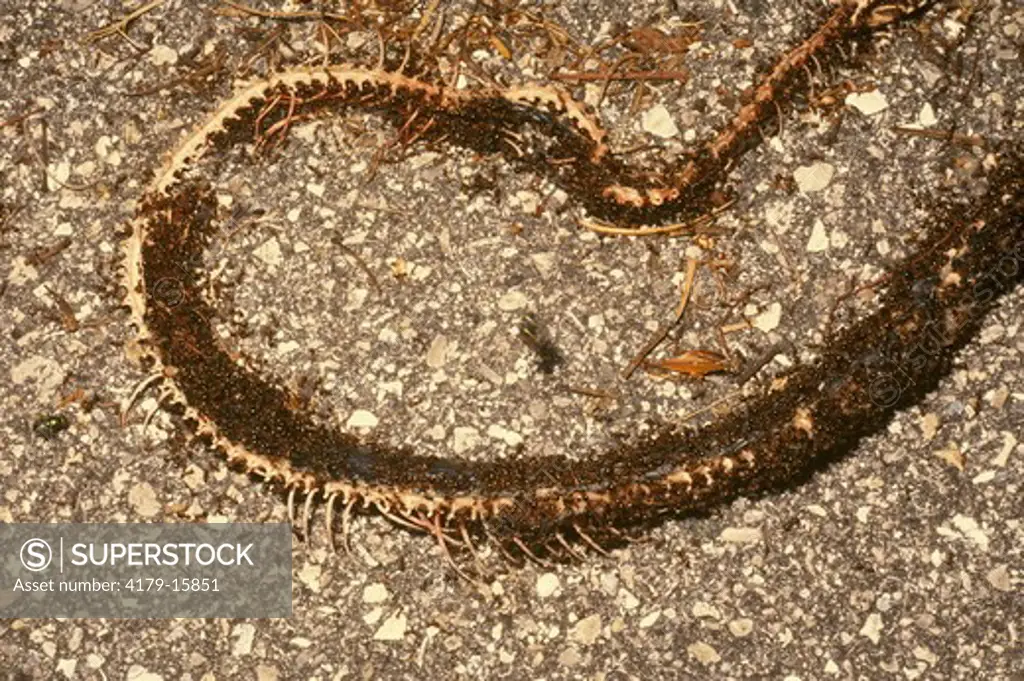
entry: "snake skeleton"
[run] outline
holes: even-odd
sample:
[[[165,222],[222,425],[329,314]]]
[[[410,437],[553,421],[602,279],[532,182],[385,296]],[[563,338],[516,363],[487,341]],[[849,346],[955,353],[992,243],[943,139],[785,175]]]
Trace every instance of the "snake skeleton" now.
[[[1003,151],[988,195],[968,209],[937,214],[915,251],[891,272],[875,311],[844,329],[814,363],[800,367],[774,382],[772,390],[700,430],[670,430],[578,462],[562,456],[519,457],[482,462],[427,456],[366,441],[320,424],[288,403],[288,394],[222,348],[210,323],[215,313],[204,299],[198,266],[215,229],[216,197],[196,169],[200,160],[215,159],[234,146],[284,133],[294,117],[358,110],[375,111],[414,137],[503,154],[512,162],[550,178],[592,215],[628,226],[655,223],[708,211],[710,195],[740,154],[755,143],[759,127],[779,115],[778,102],[805,84],[805,65],[877,30],[928,11],[930,3],[837,0],[824,22],[761,77],[750,99],[723,130],[681,167],[654,174],[622,163],[606,144],[604,131],[589,109],[558,90],[540,86],[462,91],[387,70],[339,66],[287,70],[242,88],[179,144],[142,197],[125,246],[124,281],[136,336],[128,352],[151,372],[135,392],[160,384],[162,401],[239,469],[270,483],[287,495],[290,518],[309,528],[311,513],[322,510],[332,548],[339,528],[347,534],[353,512],[378,512],[399,524],[432,534],[444,549],[489,541],[513,559],[576,555],[580,549],[602,550],[663,519],[698,512],[740,496],[755,495],[795,483],[885,425],[893,413],[921,398],[950,367],[955,350],[969,339],[994,301],[1019,281],[1024,267],[1022,165],[1019,149]]]

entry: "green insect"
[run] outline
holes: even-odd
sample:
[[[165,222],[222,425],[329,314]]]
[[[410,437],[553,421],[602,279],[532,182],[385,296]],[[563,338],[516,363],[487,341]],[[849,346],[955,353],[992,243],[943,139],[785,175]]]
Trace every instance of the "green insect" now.
[[[52,440],[59,436],[59,434],[70,427],[70,423],[67,417],[62,414],[47,415],[40,416],[33,422],[32,429],[36,435],[46,440]]]

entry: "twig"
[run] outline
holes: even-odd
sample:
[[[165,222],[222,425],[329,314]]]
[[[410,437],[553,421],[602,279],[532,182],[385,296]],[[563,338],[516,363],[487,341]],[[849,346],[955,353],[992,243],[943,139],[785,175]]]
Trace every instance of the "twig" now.
[[[430,0],[415,28],[412,33],[411,38],[415,39],[426,27],[432,19],[440,3],[440,0]]]
[[[735,398],[742,398],[742,393],[738,390],[731,393],[729,393],[705,406],[688,413],[679,419],[679,423],[681,424],[691,420],[701,414],[711,410],[720,405]]]
[[[737,375],[736,379],[737,385],[741,387],[748,381],[754,377],[758,372],[778,355],[786,351],[793,352],[794,350],[793,344],[787,340],[783,340],[769,346],[764,352],[753,360]]]
[[[45,107],[39,107],[37,108],[22,114],[18,115],[0,122],[0,128],[3,128],[9,125],[15,125],[31,117],[45,112]]]
[[[687,263],[687,267],[684,284],[681,289],[680,300],[676,310],[674,319],[668,323],[662,325],[620,375],[624,380],[628,380],[639,366],[644,362],[646,358],[665,338],[674,327],[681,321],[692,292],[696,271],[699,261],[690,258]]]
[[[678,70],[625,71],[620,73],[613,72],[583,72],[555,73],[550,75],[551,80],[570,81],[676,81],[685,82],[689,77],[689,72],[684,69]]]
[[[57,255],[67,249],[72,243],[72,238],[64,236],[60,238],[53,245],[38,248],[31,253],[26,258],[26,262],[35,267],[41,266]]]
[[[125,96],[132,97],[148,96],[166,89],[168,90],[180,84],[199,81],[203,78],[217,73],[222,70],[226,61],[226,55],[223,51],[214,56],[210,63],[202,65],[191,72],[182,75],[165,82],[156,84],[139,90],[124,92]]]
[[[616,399],[618,394],[601,389],[585,387],[586,386],[566,386],[566,391],[573,394],[589,397],[604,399]]]
[[[956,133],[952,130],[931,130],[921,129],[903,126],[893,126],[891,129],[895,132],[908,135],[916,136],[945,141],[951,143],[960,144],[964,146],[987,147],[986,140],[979,135],[968,135]]]
[[[582,218],[577,219],[580,226],[600,234],[616,236],[641,236],[664,235],[676,235],[686,232],[698,232],[705,226],[713,221],[716,216],[730,207],[736,200],[732,200],[708,213],[685,223],[675,223],[653,227],[619,227],[596,219]]]
[[[350,257],[355,263],[367,276],[372,286],[377,294],[381,294],[382,289],[376,277],[370,268],[362,258],[352,249],[343,243],[338,239],[331,240],[342,252]]]
[[[86,34],[82,40],[83,44],[90,44],[98,41],[111,35],[119,34],[131,42],[125,32],[129,23],[158,7],[163,4],[164,0],[152,0],[152,1],[140,7],[116,21],[101,28]]]
[[[256,9],[230,0],[222,0],[222,6],[215,11],[222,15],[227,15],[225,8],[253,16],[284,21],[302,21],[310,19],[316,19],[321,20],[325,18],[343,21],[350,21],[346,15],[336,13],[304,10],[305,11],[277,11]]]

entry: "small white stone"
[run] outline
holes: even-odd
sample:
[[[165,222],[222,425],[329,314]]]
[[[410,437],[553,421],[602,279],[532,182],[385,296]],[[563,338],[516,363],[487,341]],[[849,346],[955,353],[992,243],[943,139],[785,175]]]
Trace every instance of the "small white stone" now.
[[[1013,590],[1013,585],[1006,565],[1000,565],[989,571],[986,575],[986,579],[993,588],[1007,593]]]
[[[75,672],[77,665],[77,660],[73,658],[61,658],[57,664],[57,670],[66,678],[70,680],[75,678]]]
[[[307,563],[298,571],[297,576],[300,582],[315,593],[319,593],[321,589],[321,582],[322,566],[315,564]]]
[[[537,579],[536,584],[536,592],[539,598],[546,598],[552,596],[559,586],[559,578],[553,573],[542,573]]]
[[[555,253],[548,251],[531,254],[531,260],[542,277],[548,277],[554,269],[555,261]]]
[[[620,588],[616,598],[616,602],[622,609],[629,610],[633,610],[640,606],[640,600],[631,592],[625,588]]]
[[[728,625],[729,630],[735,637],[740,638],[747,636],[753,631],[753,621],[748,618],[741,618],[730,621]]]
[[[876,644],[879,642],[881,633],[883,628],[882,616],[878,613],[871,613],[867,618],[859,633]]]
[[[699,641],[687,646],[687,651],[691,657],[704,664],[713,664],[720,661],[720,656],[713,647],[703,642]]]
[[[152,63],[157,66],[172,65],[176,63],[178,59],[178,54],[175,49],[163,44],[157,44],[150,49],[149,54],[149,58]]]
[[[691,610],[694,617],[699,618],[703,617],[718,620],[722,619],[721,612],[714,606],[702,601],[696,601]]]
[[[380,583],[375,583],[365,587],[363,593],[362,599],[364,603],[372,604],[384,602],[388,597],[389,593],[385,585]]]
[[[918,117],[918,123],[923,127],[932,127],[937,123],[937,119],[933,109],[930,103],[925,103],[920,110]]]
[[[300,349],[301,345],[295,340],[289,340],[280,343],[276,346],[275,351],[279,356],[284,356],[292,353]]]
[[[771,331],[777,328],[781,320],[781,316],[782,308],[781,304],[776,302],[771,304],[768,309],[753,319],[753,326],[766,333]]]
[[[271,237],[254,251],[254,256],[270,267],[277,267],[282,262],[282,255],[279,242],[276,237]]]
[[[428,350],[426,358],[426,364],[433,369],[439,369],[445,365],[448,348],[448,338],[442,334],[438,334],[433,340]]]
[[[17,256],[10,262],[10,270],[8,276],[8,282],[13,285],[20,286],[25,284],[38,278],[38,272],[36,268],[28,262],[24,256]]]
[[[807,252],[823,252],[829,248],[829,236],[822,221],[820,220],[815,220],[810,237],[806,246]]]
[[[759,528],[745,527],[726,527],[720,534],[719,538],[723,541],[731,543],[741,543],[745,544],[762,542],[763,534]]]
[[[66,161],[62,161],[50,165],[47,170],[47,180],[50,191],[58,191],[66,184],[70,176],[71,169],[70,164]]]
[[[131,665],[126,674],[126,681],[164,681],[164,677],[159,674],[152,672],[140,665]]]
[[[398,613],[385,620],[373,636],[374,640],[383,641],[399,641],[403,639],[405,635],[407,627],[407,619],[404,614]]]
[[[601,634],[602,626],[601,614],[596,614],[587,617],[576,623],[569,633],[569,635],[572,640],[585,646],[592,645]]]
[[[455,427],[453,430],[453,449],[456,454],[460,454],[476,447],[481,441],[480,432],[474,427]]]
[[[527,296],[523,292],[516,290],[506,292],[498,301],[498,308],[503,311],[514,311],[524,308],[528,302]]]
[[[983,551],[987,551],[989,546],[989,539],[988,537],[973,518],[960,514],[956,514],[951,521],[953,525],[965,538],[974,543]]]
[[[857,109],[862,113],[869,116],[876,114],[888,108],[888,102],[885,96],[878,90],[858,93],[849,93],[845,99],[845,104]]]
[[[256,633],[256,629],[254,625],[249,623],[242,623],[234,626],[231,634],[236,640],[232,649],[233,656],[240,656],[249,655],[252,651],[253,644]]]
[[[639,628],[646,629],[655,625],[661,616],[661,610],[654,610],[642,618],[638,624]]]
[[[487,431],[487,435],[495,439],[500,440],[513,447],[517,446],[523,442],[523,437],[518,433],[512,430],[507,429],[497,424],[492,424]]]
[[[379,420],[375,414],[367,410],[358,409],[352,413],[347,422],[347,428],[373,428],[378,425]]]
[[[642,126],[645,131],[658,137],[665,138],[670,138],[678,135],[678,129],[668,110],[664,106],[659,104],[646,111],[642,117]]]
[[[828,186],[831,182],[835,173],[835,167],[829,163],[819,162],[811,165],[798,167],[793,173],[793,177],[800,191],[806,193],[822,190]]]
[[[152,486],[144,482],[133,486],[128,495],[128,501],[138,515],[145,517],[152,517],[157,515],[161,510],[161,506],[157,499],[155,491]]]
[[[325,185],[311,182],[308,182],[306,186],[307,191],[311,194],[319,198],[323,196],[325,192]]]

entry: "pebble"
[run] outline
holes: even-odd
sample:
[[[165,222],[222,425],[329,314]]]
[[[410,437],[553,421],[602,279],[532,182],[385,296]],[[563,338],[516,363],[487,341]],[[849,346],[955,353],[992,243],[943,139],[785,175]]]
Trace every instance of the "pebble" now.
[[[936,434],[941,423],[938,414],[930,412],[921,417],[921,428],[923,437],[927,441],[931,441]]]
[[[793,173],[793,178],[796,183],[799,190],[804,193],[819,191],[827,187],[831,182],[835,173],[835,167],[828,163],[820,162],[807,166],[800,166]]]
[[[75,673],[77,665],[77,660],[73,658],[61,658],[56,665],[57,670],[66,678],[70,680],[75,678]]]
[[[164,681],[164,677],[159,674],[150,671],[146,668],[140,665],[131,665],[126,674],[126,681]]]
[[[829,246],[829,237],[821,220],[815,220],[806,248],[807,252],[821,252],[827,250]]]
[[[561,665],[569,667],[574,666],[580,663],[583,660],[578,651],[575,647],[569,647],[559,655],[558,661]]]
[[[449,345],[447,337],[442,334],[438,334],[433,340],[427,352],[426,361],[429,368],[438,369],[444,366]]]
[[[385,620],[381,626],[373,636],[374,640],[383,641],[398,641],[403,639],[405,635],[407,627],[407,620],[404,614],[398,613]]]
[[[1000,565],[989,571],[986,575],[986,579],[992,587],[1000,591],[1009,592],[1012,590],[1012,586],[1008,570],[1006,565]]]
[[[373,428],[377,426],[379,422],[378,417],[373,413],[367,410],[358,409],[354,411],[349,418],[346,424],[348,428]]]
[[[1006,467],[1009,461],[1009,457],[1017,445],[1017,437],[1011,432],[1007,431],[1003,431],[1003,445],[998,455],[993,459],[992,464],[999,467]]]
[[[960,514],[956,514],[952,520],[953,526],[968,540],[972,542],[976,545],[983,551],[987,551],[989,547],[989,539],[988,537],[973,518]]]
[[[925,103],[922,107],[918,115],[918,124],[925,128],[934,126],[938,121],[933,108],[930,103]]]
[[[362,599],[364,603],[380,603],[385,601],[388,597],[389,593],[385,585],[378,583],[367,585],[364,589]]]
[[[571,630],[569,634],[570,638],[576,642],[586,646],[594,643],[601,634],[602,626],[602,620],[600,614],[596,614],[587,617],[579,621]]]
[[[874,115],[888,108],[888,102],[885,96],[877,90],[867,92],[853,93],[848,94],[845,100],[845,104],[854,108],[866,115]]]
[[[271,237],[254,251],[253,255],[271,268],[277,267],[282,261],[282,254],[279,242],[276,237]]]
[[[708,618],[717,620],[721,620],[721,613],[715,606],[708,604],[702,601],[698,601],[694,603],[691,611],[694,617],[699,618]]]
[[[137,514],[144,517],[153,517],[160,513],[161,506],[157,499],[155,491],[152,486],[147,483],[143,482],[132,487],[128,495],[128,501]]]
[[[735,637],[740,638],[745,637],[751,633],[753,629],[753,621],[748,618],[739,618],[729,622],[728,626],[729,630]]]
[[[678,135],[679,131],[671,115],[665,106],[659,104],[646,111],[642,117],[642,126],[643,130],[658,137],[665,138],[670,138]]]
[[[654,610],[642,618],[638,624],[639,628],[646,629],[654,626],[660,618],[662,614],[660,610]]]
[[[321,589],[320,580],[323,568],[319,565],[307,563],[298,571],[297,576],[300,582],[302,583],[314,593],[319,593]]]
[[[559,578],[553,573],[548,572],[538,576],[536,583],[536,592],[539,598],[546,598],[552,596],[559,587]]]
[[[555,266],[556,258],[554,253],[546,250],[545,252],[535,253],[530,256],[532,262],[542,277],[548,277],[552,272]]]
[[[251,654],[256,632],[255,625],[248,623],[242,623],[234,626],[231,634],[236,640],[232,648],[232,655],[237,656],[242,656]]]
[[[487,431],[487,435],[491,437],[502,441],[506,444],[512,447],[520,445],[523,441],[523,436],[512,430],[503,427],[497,424],[492,424]]]
[[[883,628],[883,622],[880,613],[870,613],[865,621],[859,633],[876,644],[879,642],[881,633]]]
[[[687,651],[689,655],[698,661],[705,664],[713,664],[719,662],[721,659],[715,648],[703,642],[699,641],[687,646]]]
[[[178,54],[175,49],[163,44],[157,44],[152,47],[148,54],[150,60],[155,66],[174,65],[178,60]]]
[[[733,543],[740,543],[744,544],[759,543],[763,540],[763,533],[759,528],[743,527],[727,527],[721,533],[719,537],[722,541]]]
[[[256,675],[257,681],[279,681],[279,672],[276,667],[261,664],[256,667]]]
[[[481,443],[481,437],[479,431],[474,427],[457,427],[453,429],[453,450],[457,455],[474,448]]]
[[[766,333],[772,331],[778,327],[781,320],[782,305],[776,302],[770,305],[766,311],[756,316],[752,322],[753,326]]]
[[[640,606],[640,600],[631,592],[627,589],[621,588],[616,597],[617,604],[622,608],[626,610],[633,610]]]
[[[526,295],[520,291],[514,290],[503,295],[498,301],[498,308],[503,311],[514,311],[526,307],[528,300]]]

